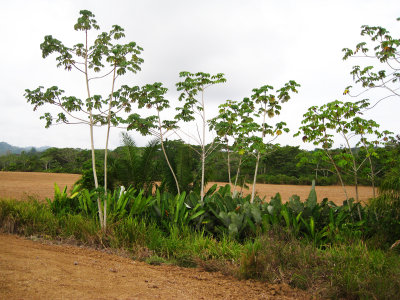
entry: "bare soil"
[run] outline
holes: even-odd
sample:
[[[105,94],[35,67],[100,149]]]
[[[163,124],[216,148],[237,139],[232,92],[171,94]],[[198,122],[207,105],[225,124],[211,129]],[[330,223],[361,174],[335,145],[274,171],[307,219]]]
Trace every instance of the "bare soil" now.
[[[68,189],[72,187],[75,182],[79,179],[81,175],[77,174],[50,173],[32,172],[4,172],[0,171],[0,198],[23,200],[26,200],[30,196],[34,197],[40,200],[44,200],[48,197],[49,198],[54,196],[54,185],[56,182],[61,189],[68,185]]]
[[[80,178],[79,174],[43,173],[33,172],[0,172],[0,198],[11,198],[20,200],[24,200],[31,196],[41,200],[54,195],[54,183],[56,183],[62,188],[67,185],[69,189]],[[278,192],[280,193],[283,201],[287,201],[291,195],[297,194],[303,201],[307,198],[310,191],[310,186],[296,185],[284,185],[262,184],[257,184],[256,191],[260,197],[264,197],[268,200]],[[346,198],[343,190],[341,186],[317,186],[316,189],[318,200],[322,201],[325,197],[339,205],[341,205]],[[359,199],[364,202],[373,196],[372,187],[359,186]],[[346,186],[348,197],[355,197],[355,190],[354,186]],[[246,195],[252,192],[248,189],[244,189],[242,193]],[[209,188],[216,182],[210,182],[206,187]],[[216,183],[221,186],[227,183]],[[236,189],[240,192],[240,186]]]
[[[312,299],[311,295],[301,290],[295,290],[284,284],[269,284],[246,280],[240,281],[234,278],[225,276],[219,273],[209,273],[199,269],[189,269],[165,265],[153,266],[127,258],[91,249],[68,245],[58,245],[43,241],[34,241],[15,236],[0,234],[0,299]]]

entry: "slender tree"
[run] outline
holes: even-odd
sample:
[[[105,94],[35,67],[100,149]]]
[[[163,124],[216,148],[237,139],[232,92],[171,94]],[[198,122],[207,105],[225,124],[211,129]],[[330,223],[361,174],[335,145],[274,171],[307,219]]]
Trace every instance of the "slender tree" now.
[[[206,133],[208,121],[206,117],[206,104],[204,96],[206,88],[216,84],[225,82],[224,74],[220,73],[213,75],[201,72],[195,73],[185,72],[181,72],[180,75],[184,80],[176,84],[178,91],[182,91],[179,97],[179,101],[184,101],[183,107],[176,108],[179,112],[175,117],[176,120],[181,120],[185,122],[188,122],[196,120],[195,115],[196,114],[200,117],[201,123],[201,134],[197,125],[197,135],[190,135],[200,146],[200,151],[198,151],[193,148],[200,156],[201,160],[201,186],[200,190],[202,203],[204,199],[205,164],[206,158],[214,149],[213,144],[207,147],[206,138]]]
[[[281,104],[290,100],[290,92],[298,93],[297,89],[300,85],[293,81],[288,81],[281,89],[277,90],[277,94],[271,93],[274,88],[268,85],[253,89],[253,94],[251,98],[258,110],[255,110],[254,115],[254,120],[247,125],[247,130],[252,131],[259,134],[250,137],[250,151],[256,158],[256,163],[254,173],[251,199],[251,203],[254,201],[256,184],[260,157],[267,152],[271,144],[278,136],[282,134],[282,131],[288,132],[290,130],[286,126],[286,122],[279,122],[274,125],[267,124],[267,117],[270,118],[280,114],[281,108]],[[256,120],[256,118],[261,118],[261,125]],[[266,140],[267,135],[270,139]]]
[[[123,86],[119,91],[115,90],[116,79],[128,72],[135,73],[140,70],[140,64],[144,61],[139,56],[142,50],[135,42],[120,45],[116,41],[124,37],[124,29],[117,25],[113,25],[111,30],[98,35],[93,44],[89,44],[89,37],[90,31],[100,29],[94,14],[87,10],[82,10],[76,24],[74,26],[74,30],[83,32],[83,42],[70,47],[65,46],[62,42],[49,35],[44,38],[44,42],[40,45],[43,59],[53,53],[57,54],[57,67],[63,67],[68,71],[75,70],[82,74],[85,82],[87,96],[82,100],[74,96],[65,96],[64,91],[55,86],[51,87],[44,91],[42,86],[34,90],[25,89],[26,100],[33,105],[35,111],[39,106],[50,104],[59,108],[59,112],[55,118],[48,111],[40,118],[46,120],[46,128],[52,125],[61,123],[70,124],[85,124],[89,126],[93,174],[96,190],[99,186],[96,170],[93,130],[95,126],[107,125],[107,133],[105,141],[105,158],[104,171],[105,181],[104,190],[107,194],[107,161],[108,145],[111,126],[117,126],[119,122],[118,112],[131,110],[131,102],[120,92],[128,89]],[[93,95],[90,84],[95,80],[103,79],[109,76],[112,78],[109,96],[104,98],[100,95]],[[102,205],[99,198],[97,202],[101,228],[106,229],[107,211],[107,204]]]
[[[358,176],[360,169],[367,160],[372,164],[370,159],[371,155],[376,155],[375,148],[379,143],[378,139],[383,138],[385,141],[390,132],[386,131],[382,133],[377,130],[379,126],[375,121],[362,119],[359,115],[361,115],[363,110],[369,106],[368,101],[364,100],[358,101],[354,103],[335,100],[319,107],[317,106],[310,107],[304,117],[300,131],[295,135],[299,135],[301,131],[304,135],[303,142],[313,142],[314,145],[322,146],[325,153],[335,170],[340,181],[347,200],[348,196],[343,179],[343,175],[348,169],[352,175],[355,186],[356,201],[359,202],[358,185]],[[334,140],[336,134],[342,138],[344,143],[344,151],[334,154],[332,151]],[[366,148],[366,156],[361,162],[357,162],[355,148],[361,145]],[[360,211],[359,216],[361,220]]]
[[[164,143],[166,135],[173,130],[179,129],[178,128],[175,120],[162,120],[160,114],[165,109],[169,108],[169,101],[163,97],[167,93],[167,88],[164,88],[161,83],[156,83],[152,84],[148,84],[142,87],[138,101],[140,108],[146,107],[148,109],[155,109],[156,115],[143,118],[138,114],[131,114],[125,122],[129,124],[127,130],[136,130],[143,135],[154,135],[160,143],[164,156],[175,182],[178,194],[180,194],[180,189],[177,177],[166,152]]]
[[[218,143],[224,144],[226,149],[227,157],[228,179],[230,185],[232,184],[231,175],[231,165],[230,161],[231,147],[229,144],[229,140],[230,138],[234,140],[236,138],[239,119],[239,111],[240,105],[235,101],[229,100],[225,100],[227,101],[219,106],[219,115],[209,121],[210,127],[211,130],[215,130],[217,136],[214,140]]]

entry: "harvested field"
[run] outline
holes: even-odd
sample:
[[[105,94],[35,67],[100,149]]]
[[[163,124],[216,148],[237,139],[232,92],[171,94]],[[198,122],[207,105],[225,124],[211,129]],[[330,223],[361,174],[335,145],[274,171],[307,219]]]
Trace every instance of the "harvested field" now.
[[[69,188],[80,178],[80,174],[45,173],[29,172],[0,172],[0,198],[12,198],[20,200],[26,199],[30,196],[34,196],[41,200],[54,195],[54,185],[55,181],[62,189],[66,184]],[[303,201],[307,198],[310,191],[310,186],[294,185],[257,184],[256,190],[259,196],[268,199],[273,196],[278,192],[281,194],[283,201],[287,201],[292,194],[297,194]],[[339,205],[341,205],[346,198],[341,186],[317,186],[316,190],[319,202],[325,197]],[[372,197],[372,187],[361,186],[359,189],[359,196],[361,201],[366,201]],[[355,190],[353,186],[347,186],[347,192],[350,197],[355,197]],[[246,189],[242,191],[246,195],[252,191]],[[207,185],[208,189],[216,182],[212,182]],[[216,183],[219,185],[224,185],[227,183]]]
[[[220,273],[209,273],[200,269],[186,268],[165,265],[159,266],[151,266],[145,263],[91,249],[74,246],[64,245],[46,244],[9,235],[0,234],[0,268],[2,275],[0,279],[0,299],[7,299],[312,299],[312,295],[300,290],[295,290],[284,284],[269,284],[246,280],[241,281],[234,278],[225,276]]]
[[[54,197],[54,183],[57,183],[62,189],[66,184],[69,188],[82,176],[78,174],[48,173],[34,172],[0,172],[0,198],[10,198],[20,200],[25,200],[30,196],[36,197],[38,199],[43,200],[47,197]]]

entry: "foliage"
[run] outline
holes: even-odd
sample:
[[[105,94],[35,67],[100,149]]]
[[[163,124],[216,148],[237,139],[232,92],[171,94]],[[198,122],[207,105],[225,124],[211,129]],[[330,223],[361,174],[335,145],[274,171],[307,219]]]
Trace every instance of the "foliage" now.
[[[68,196],[67,190],[67,186],[65,186],[62,192],[56,182],[54,185],[54,198],[52,199],[46,198],[48,199],[46,199],[49,205],[52,212],[57,215],[64,215],[68,212],[75,212],[77,211],[77,207],[76,202],[74,198],[78,195],[78,192],[74,191],[73,191],[72,195]]]
[[[380,26],[376,26],[362,25],[361,36],[365,37],[370,40],[359,42],[352,51],[349,47],[342,50],[344,53],[343,60],[359,57],[363,58],[372,59],[379,64],[379,67],[372,65],[362,67],[357,64],[350,73],[353,77],[354,82],[362,87],[360,91],[354,91],[353,87],[349,86],[345,89],[344,94],[356,97],[378,87],[389,94],[378,100],[374,106],[381,101],[391,97],[399,97],[400,95],[398,91],[400,75],[400,54],[399,50],[400,44],[400,39],[391,36],[390,32],[386,29]],[[400,21],[400,17],[396,20]]]
[[[181,229],[187,227],[190,222],[194,222],[205,212],[202,207],[200,202],[195,203],[189,202],[186,196],[186,193],[184,192],[175,196],[166,192],[162,194],[157,190],[154,204],[153,208],[156,216],[160,223],[164,229],[168,230],[174,227]]]
[[[220,73],[213,75],[201,72],[195,73],[185,72],[180,72],[179,76],[184,79],[176,84],[177,90],[182,92],[179,97],[179,101],[184,101],[183,107],[177,107],[178,114],[175,117],[176,120],[180,120],[186,122],[195,121],[196,119],[194,115],[196,113],[201,117],[201,136],[198,130],[198,135],[191,136],[197,142],[200,147],[200,151],[193,148],[196,153],[200,156],[201,164],[201,170],[200,193],[202,203],[204,199],[205,177],[205,165],[207,156],[214,150],[212,146],[207,147],[206,142],[206,129],[208,120],[207,120],[205,112],[206,107],[204,97],[205,89],[213,85],[226,82],[224,74]]]
[[[152,84],[148,84],[141,88],[138,104],[139,102],[139,108],[145,107],[149,109],[154,109],[158,115],[153,115],[142,119],[138,114],[131,114],[125,122],[129,124],[127,129],[129,130],[134,129],[138,131],[143,135],[152,135],[156,137],[161,145],[162,150],[167,164],[174,179],[177,192],[180,194],[180,186],[177,177],[166,152],[164,140],[169,131],[177,129],[176,121],[172,120],[161,120],[160,113],[165,109],[169,108],[169,101],[163,97],[167,92],[168,89],[163,87],[161,83],[156,83]]]
[[[159,152],[158,154],[159,144],[157,140],[150,141],[145,148],[137,148],[135,142],[127,133],[123,133],[122,138],[123,146],[115,150],[115,161],[110,168],[110,176],[116,183],[116,185],[131,186],[137,190],[144,189],[146,195],[151,194],[156,180],[159,180],[157,158],[159,158]]]
[[[374,188],[376,174],[371,156],[377,156],[376,146],[383,143],[386,143],[391,132],[387,131],[378,131],[379,124],[372,120],[367,120],[360,117],[364,109],[368,107],[369,103],[365,100],[354,102],[344,102],[336,100],[318,107],[313,105],[304,116],[300,130],[294,136],[304,133],[303,142],[311,142],[315,145],[321,146],[325,155],[325,160],[330,163],[333,169],[338,177],[343,188],[347,198],[347,192],[345,187],[343,178],[346,173],[352,176],[356,194],[356,202],[359,201],[358,194],[359,174],[361,168],[365,162],[369,161],[371,183]],[[332,152],[335,135],[340,136],[344,143],[343,151],[338,152]],[[361,161],[357,161],[356,147],[363,147],[365,156]],[[321,157],[320,152],[315,152],[313,158],[322,159],[324,162],[324,157]],[[359,217],[361,221],[361,213],[358,211]],[[359,138],[353,143],[354,138]]]
[[[291,97],[289,93],[298,93],[297,89],[300,85],[292,80],[276,91],[276,94],[271,92],[275,89],[268,85],[253,89],[253,94],[251,95],[251,99],[243,99],[244,103],[248,102],[249,103],[246,107],[246,126],[240,129],[241,133],[240,138],[244,137],[243,139],[249,153],[253,154],[256,158],[256,162],[254,172],[252,191],[250,202],[253,203],[255,195],[255,188],[257,179],[259,163],[262,154],[269,152],[273,148],[272,143],[283,131],[287,132],[290,130],[284,126],[286,126],[286,122],[279,122],[274,125],[267,124],[267,117],[272,118],[280,114],[281,108],[281,104],[289,101]],[[267,136],[271,136],[269,141],[264,140]],[[258,117],[262,119],[261,124],[257,121]]]

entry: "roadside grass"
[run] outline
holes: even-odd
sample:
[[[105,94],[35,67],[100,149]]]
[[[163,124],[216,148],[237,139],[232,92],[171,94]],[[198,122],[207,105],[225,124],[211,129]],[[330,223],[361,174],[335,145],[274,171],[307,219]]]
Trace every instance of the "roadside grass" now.
[[[395,299],[399,297],[400,287],[400,258],[398,254],[391,251],[384,251],[377,249],[368,249],[364,242],[359,241],[351,245],[341,245],[330,248],[327,253],[329,260],[330,278],[332,287],[329,296],[337,298],[360,299]]]
[[[250,278],[272,282],[284,282],[294,287],[311,291],[320,297],[326,297],[334,299],[397,299],[400,291],[400,256],[395,252],[368,248],[366,244],[360,240],[349,243],[335,244],[322,250],[314,247],[309,243],[305,243],[294,238],[290,233],[278,228],[271,230],[268,234],[256,239],[253,244],[246,245],[241,258],[240,275],[244,278]]]
[[[168,230],[161,229],[149,219],[130,216],[116,221],[108,226],[108,233],[102,233],[96,220],[80,215],[70,215],[54,216],[48,205],[32,199],[27,202],[8,200],[0,200],[0,231],[28,236],[34,236],[56,240],[74,241],[88,246],[126,250],[132,258],[144,261],[152,265],[171,264],[187,267],[199,266],[208,271],[217,271],[245,279],[250,278],[275,283],[286,283],[294,287],[307,290],[319,298],[372,299],[395,299],[400,293],[400,257],[398,252],[381,250],[368,247],[368,241],[364,242],[360,239],[351,241],[343,241],[321,248],[316,248],[309,240],[296,238],[288,229],[278,226],[272,227],[262,235],[240,242],[226,235],[215,237],[202,231],[195,231],[187,227],[170,226]]]

